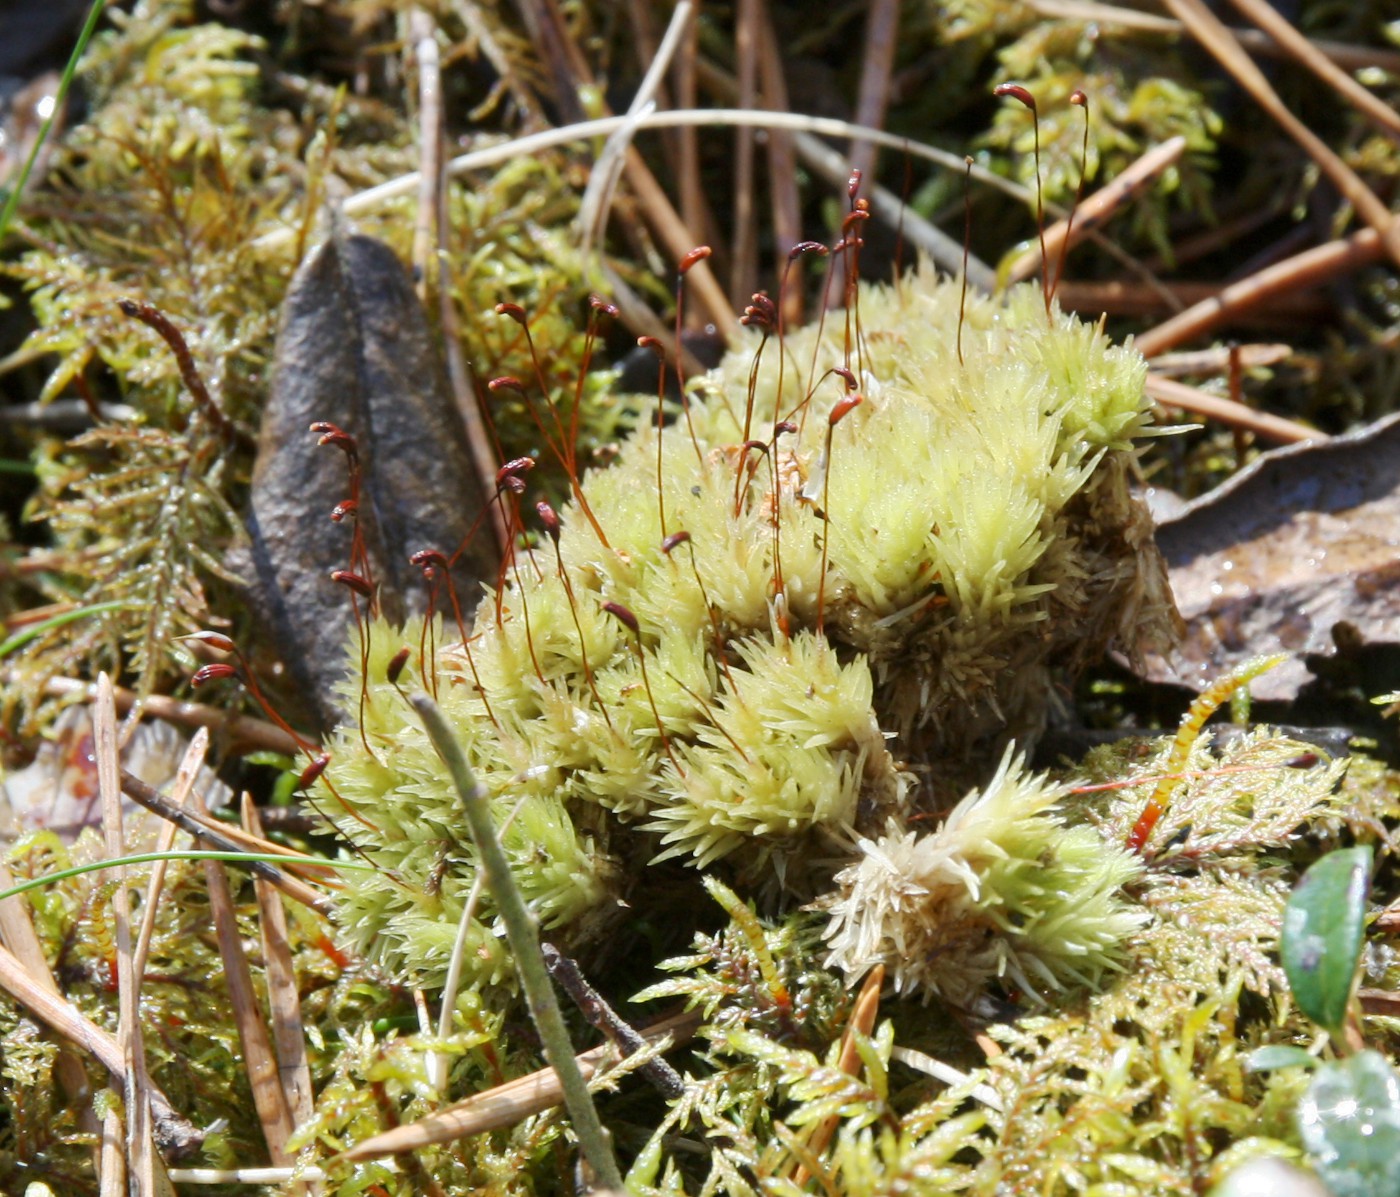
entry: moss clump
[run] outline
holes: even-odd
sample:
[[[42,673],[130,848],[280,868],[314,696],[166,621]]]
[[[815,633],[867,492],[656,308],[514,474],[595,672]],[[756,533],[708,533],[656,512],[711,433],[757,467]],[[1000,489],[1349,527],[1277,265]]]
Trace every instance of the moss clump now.
[[[1022,288],[1005,305],[976,301],[958,330],[959,290],[924,271],[897,287],[862,289],[858,325],[806,330],[741,349],[692,389],[687,416],[662,431],[645,426],[625,443],[613,468],[589,475],[581,489],[589,510],[566,509],[559,538],[519,552],[501,593],[485,597],[470,641],[418,652],[402,685],[434,690],[494,803],[520,880],[546,926],[575,950],[590,945],[667,858],[714,869],[771,905],[809,900],[829,890],[834,871],[860,856],[859,837],[903,837],[981,773],[1007,736],[1033,737],[1044,717],[1052,669],[1073,666],[1108,643],[1169,632],[1161,569],[1146,519],[1125,488],[1133,438],[1146,427],[1142,360]],[[477,870],[455,798],[421,729],[384,676],[390,654],[423,638],[416,627],[400,638],[376,629],[364,728],[341,731],[324,808],[384,871],[349,882],[341,919],[353,945],[395,970],[438,979]],[[1066,893],[1020,889],[1013,916],[1046,929],[1059,906],[1089,894],[1106,920],[1098,943],[1045,938],[1030,973],[1092,977],[1130,924],[1114,922],[1112,891],[1131,870],[1083,867],[1083,844],[1058,832],[1048,798],[1026,812],[1000,811],[1009,830],[1062,862]],[[489,895],[479,899],[474,960],[481,979],[503,976]],[[862,935],[859,950],[837,952],[852,970],[874,950]],[[1035,790],[1009,762],[996,784]],[[668,900],[692,902],[669,871]]]

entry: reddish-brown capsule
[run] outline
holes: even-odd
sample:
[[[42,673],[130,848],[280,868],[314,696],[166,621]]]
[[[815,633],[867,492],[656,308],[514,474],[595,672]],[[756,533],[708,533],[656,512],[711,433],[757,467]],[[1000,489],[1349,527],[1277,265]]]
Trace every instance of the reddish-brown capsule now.
[[[752,294],[750,303],[745,309],[739,320],[742,324],[767,330],[776,327],[777,319],[776,305],[764,291]]]
[[[233,665],[224,663],[211,663],[201,667],[191,676],[190,683],[192,688],[198,688],[207,682],[218,679],[237,676],[237,670]]]
[[[348,499],[333,507],[330,518],[334,522],[340,523],[346,516],[357,515],[358,501],[353,499]]]
[[[226,653],[236,653],[236,647],[232,639],[223,634],[206,630],[202,630],[182,637],[181,639],[198,641],[218,651]]]
[[[994,95],[998,97],[1010,96],[1029,108],[1033,113],[1037,111],[1036,101],[1030,91],[1021,85],[1013,83],[1003,83],[994,88]]]
[[[560,537],[560,522],[557,515],[552,507],[548,502],[542,500],[536,503],[536,509],[547,532],[557,545]]]
[[[602,603],[602,609],[611,614],[631,630],[634,635],[640,635],[639,624],[633,612],[621,604],[611,601]]]
[[[409,557],[410,564],[423,569],[426,573],[436,568],[447,568],[448,564],[446,557],[440,551],[433,549],[424,549],[414,553]]]
[[[1069,103],[1073,105],[1087,108],[1088,98],[1084,91],[1077,89],[1069,96]]]
[[[857,381],[853,371],[841,366],[832,367],[832,373],[838,376],[846,383],[847,392],[854,392],[857,388]]]
[[[596,294],[591,294],[589,300],[590,306],[600,313],[615,318],[620,314],[617,306],[604,298]]]
[[[523,326],[527,326],[527,317],[523,308],[513,303],[503,302],[497,304],[494,309],[497,315],[509,317]]]
[[[299,775],[296,788],[302,790],[309,788],[325,771],[331,760],[330,754],[322,754],[311,762]]]
[[[488,390],[494,393],[504,390],[511,390],[524,394],[524,387],[518,378],[511,376],[501,376],[487,382]]]
[[[678,264],[678,274],[684,276],[695,265],[711,256],[712,251],[710,246],[699,246],[686,253],[680,260]]]
[[[506,462],[496,473],[496,483],[497,489],[509,478],[521,476],[534,468],[536,463],[531,457],[520,457]]]
[[[822,243],[813,241],[803,241],[794,245],[787,255],[790,262],[807,253],[815,253],[821,256],[826,256],[829,252],[827,247]]]
[[[665,349],[662,343],[658,338],[647,335],[637,338],[637,345],[642,348],[646,348],[652,350],[659,357],[664,357],[665,353]]]
[[[791,420],[781,420],[774,425],[773,436],[775,441],[781,435],[799,433],[799,426]]]
[[[352,458],[357,457],[357,443],[355,438],[332,423],[319,421],[310,424],[309,431],[319,434],[318,444],[322,446],[331,446],[339,448]]]
[[[829,417],[829,426],[833,427],[851,411],[860,405],[863,401],[863,396],[857,393],[845,396],[834,405]]]
[[[351,571],[338,569],[331,571],[330,577],[334,582],[343,585],[368,599],[373,597],[373,589],[370,583],[362,576]]]
[[[388,664],[386,671],[386,678],[390,684],[396,685],[411,655],[411,649],[407,645],[398,651]]]
[[[676,548],[682,544],[690,542],[691,537],[688,531],[680,530],[665,537],[661,543],[662,554],[668,555]]]
[[[849,198],[854,200],[859,192],[863,176],[862,170],[854,169],[849,177],[847,189]]]

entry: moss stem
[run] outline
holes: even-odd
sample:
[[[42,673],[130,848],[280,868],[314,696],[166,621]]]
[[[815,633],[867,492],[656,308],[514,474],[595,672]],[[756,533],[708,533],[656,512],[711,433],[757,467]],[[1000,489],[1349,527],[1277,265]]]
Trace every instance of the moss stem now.
[[[425,694],[414,694],[409,698],[437,752],[446,765],[467,817],[468,827],[505,928],[508,941],[534,1023],[542,1041],[546,1058],[557,1075],[578,1142],[601,1187],[620,1192],[624,1185],[607,1134],[599,1118],[580,1071],[552,987],[539,942],[538,925],[515,884],[489,812],[487,791],[475,778],[460,747],[436,703]]]

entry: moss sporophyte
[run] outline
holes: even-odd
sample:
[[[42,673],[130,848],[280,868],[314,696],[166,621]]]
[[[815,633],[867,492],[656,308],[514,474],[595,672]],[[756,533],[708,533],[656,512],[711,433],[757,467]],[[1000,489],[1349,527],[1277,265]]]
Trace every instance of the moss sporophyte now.
[[[537,502],[538,533],[523,520],[530,459],[503,466],[494,489],[516,543],[468,627],[459,595],[451,613],[400,627],[366,621],[343,705],[357,717],[334,734],[316,804],[380,871],[347,879],[338,920],[356,951],[423,984],[440,983],[479,867],[452,788],[403,693],[419,688],[435,695],[487,793],[516,879],[553,942],[584,957],[627,934],[629,908],[657,919],[697,901],[687,869],[717,874],[772,913],[807,905],[825,920],[826,962],[852,979],[884,962],[897,988],[967,1003],[995,976],[1028,993],[1100,977],[1141,919],[1118,896],[1139,863],[1086,826],[1067,827],[1055,812],[1064,790],[1026,772],[1021,750],[1043,727],[1052,676],[1075,671],[1112,644],[1128,651],[1170,639],[1173,613],[1147,515],[1127,488],[1135,438],[1148,429],[1142,358],[1021,286],[1001,300],[972,299],[925,267],[894,285],[853,288],[847,317],[785,331],[764,295],[746,313],[747,335],[714,373],[687,381],[683,419],[643,419],[608,467],[577,477],[564,423],[536,408],[543,443],[572,472],[574,499],[559,510]],[[468,953],[471,978],[489,987],[512,978],[490,894],[478,894]],[[504,378],[491,388],[530,389]]]

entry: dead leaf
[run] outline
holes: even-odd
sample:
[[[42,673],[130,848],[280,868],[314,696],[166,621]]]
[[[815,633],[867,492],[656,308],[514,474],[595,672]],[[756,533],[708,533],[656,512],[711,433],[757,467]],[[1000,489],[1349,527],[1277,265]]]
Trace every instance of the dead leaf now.
[[[333,686],[345,673],[352,616],[345,588],[329,580],[331,571],[348,567],[351,527],[330,521],[331,508],[348,497],[346,461],[340,450],[319,446],[309,424],[328,420],[357,438],[363,473],[359,518],[385,615],[394,621],[422,608],[427,594],[421,571],[407,560],[416,550],[435,549],[451,555],[471,529],[483,504],[482,490],[471,466],[461,421],[445,387],[427,320],[402,265],[387,245],[337,229],[330,239],[307,256],[293,280],[282,313],[271,396],[264,416],[253,483],[249,524],[254,598],[298,690],[308,698],[309,714],[328,727],[337,717]],[[472,605],[481,579],[492,575],[490,536],[477,536],[453,575],[464,604]]]
[[[1193,502],[1157,529],[1157,543],[1169,566],[1171,586],[1188,629],[1173,660],[1149,656],[1145,673],[1149,679],[1198,689],[1245,659],[1262,653],[1287,652],[1290,659],[1252,684],[1256,699],[1291,702],[1312,678],[1304,656],[1332,652],[1334,625],[1350,624],[1367,644],[1400,643],[1400,418],[1399,414],[1328,442],[1292,446],[1269,452],[1214,491]]]

